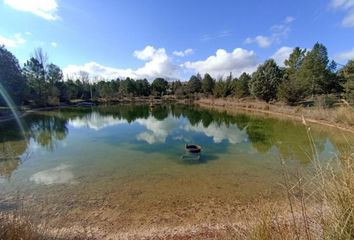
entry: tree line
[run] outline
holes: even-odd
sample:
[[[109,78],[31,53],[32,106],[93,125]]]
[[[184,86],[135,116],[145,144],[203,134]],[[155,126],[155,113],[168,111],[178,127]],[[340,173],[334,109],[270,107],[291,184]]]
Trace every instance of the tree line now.
[[[268,102],[275,101],[283,101],[290,105],[296,104],[304,100],[312,98],[317,95],[334,95],[344,97],[349,103],[354,103],[354,60],[349,60],[346,65],[338,67],[335,62],[329,60],[327,49],[322,43],[316,43],[311,50],[306,50],[299,47],[294,48],[288,59],[284,63],[285,67],[281,67],[272,59],[267,60],[256,69],[252,74],[243,73],[238,77],[233,77],[231,73],[225,78],[214,79],[208,72],[203,76],[197,74],[190,77],[189,81],[183,82],[178,80],[169,82],[163,78],[156,78],[151,83],[146,79],[135,79],[130,78],[120,79],[92,79],[87,72],[82,71],[75,76],[70,76],[64,81],[63,73],[59,66],[49,62],[46,53],[40,48],[36,49],[28,61],[21,67],[15,56],[3,46],[0,46],[0,89],[2,93],[6,92],[16,105],[27,104],[37,106],[57,105],[63,102],[69,102],[74,99],[93,100],[102,98],[107,99],[114,99],[122,97],[131,97],[173,95],[182,98],[194,96],[200,96],[220,98],[229,97],[241,98],[252,97]],[[3,93],[0,99],[0,105],[6,105],[6,98]]]

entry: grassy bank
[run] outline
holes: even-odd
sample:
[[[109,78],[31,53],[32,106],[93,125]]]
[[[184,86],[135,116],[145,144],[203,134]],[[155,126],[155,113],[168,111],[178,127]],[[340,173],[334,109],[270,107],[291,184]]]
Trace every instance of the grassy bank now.
[[[312,149],[313,163],[315,170],[311,175],[305,174],[300,171],[294,172],[289,172],[284,165],[283,171],[284,179],[282,183],[287,196],[287,206],[288,218],[284,218],[284,212],[280,213],[276,206],[262,208],[256,224],[249,233],[249,239],[328,239],[354,239],[354,151],[353,146],[348,146],[348,149],[335,159],[328,165],[323,165],[318,161],[317,150],[306,120],[302,120],[307,128],[307,132]]]
[[[203,98],[195,102],[200,105],[200,106],[228,112],[229,113],[236,113],[241,110],[251,111],[276,115],[282,117],[286,117],[295,119],[301,121],[303,116],[309,123],[316,123],[338,128],[349,131],[354,133],[354,109],[345,102],[339,106],[331,108],[326,108],[318,106],[309,107],[295,106],[291,106],[280,103],[271,104],[251,99],[247,99],[221,98],[215,99]]]

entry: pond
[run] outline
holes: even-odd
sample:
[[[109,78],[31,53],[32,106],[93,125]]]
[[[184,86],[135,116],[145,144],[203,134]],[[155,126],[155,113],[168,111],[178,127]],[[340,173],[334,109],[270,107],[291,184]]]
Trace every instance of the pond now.
[[[56,224],[68,225],[85,222],[89,225],[101,223],[106,227],[112,225],[116,229],[126,229],[138,226],[165,225],[175,226],[185,221],[192,223],[217,221],[223,218],[230,218],[237,210],[237,206],[252,202],[261,197],[276,199],[283,198],[283,192],[279,184],[282,180],[281,158],[289,166],[311,171],[311,158],[312,154],[306,127],[299,122],[243,113],[233,115],[185,105],[159,105],[152,108],[144,105],[118,105],[94,107],[68,108],[33,113],[23,117],[26,133],[25,139],[14,122],[0,124],[2,153],[10,152],[19,157],[0,161],[0,211],[9,211],[17,207],[19,198],[27,210],[40,219],[47,219]],[[342,133],[335,129],[313,125],[311,131],[318,153],[318,159],[323,162],[331,160],[347,144],[348,134]],[[185,153],[185,144],[198,143],[203,149],[200,158],[183,157]]]

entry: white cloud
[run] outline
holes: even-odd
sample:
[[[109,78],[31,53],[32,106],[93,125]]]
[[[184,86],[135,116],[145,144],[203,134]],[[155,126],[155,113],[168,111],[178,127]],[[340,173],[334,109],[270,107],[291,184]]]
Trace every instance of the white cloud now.
[[[4,0],[4,3],[9,6],[17,10],[25,12],[29,12],[43,18],[47,20],[56,20],[60,17],[57,14],[58,9],[58,5],[56,0]]]
[[[119,77],[133,77],[134,75],[134,71],[130,69],[120,69],[104,66],[98,63],[92,61],[82,65],[69,65],[63,69],[64,75],[67,77],[74,77],[81,71],[83,71],[89,73],[91,77],[100,77],[108,79],[113,79]]]
[[[146,62],[143,67],[141,67],[135,70],[131,69],[122,69],[110,67],[105,66],[95,62],[91,62],[81,65],[70,65],[64,68],[64,72],[65,76],[71,76],[76,75],[79,71],[84,71],[89,73],[91,77],[99,76],[108,79],[121,78],[130,77],[135,79],[144,78],[151,80],[157,77],[163,77],[167,79],[172,79],[179,78],[180,71],[180,67],[172,63],[164,48],[155,49],[154,47],[150,46],[146,46],[143,50],[139,50],[135,51],[133,55],[137,58]]]
[[[226,30],[219,32],[219,34],[217,36],[218,38],[222,38],[231,36],[232,34],[232,32],[228,30]]]
[[[194,125],[194,126],[190,124],[185,125],[183,130],[196,132],[203,133],[207,136],[213,138],[214,143],[220,143],[224,140],[226,140],[230,143],[232,144],[236,144],[244,142],[248,140],[248,136],[245,128],[241,130],[240,131],[236,125],[227,126],[224,124],[219,125],[215,123],[211,123],[206,129],[201,122],[200,124]]]
[[[63,69],[65,76],[75,78],[81,70],[90,74],[91,79],[98,79],[103,80],[129,77],[135,79],[147,78],[148,80],[152,80],[157,77],[162,77],[168,79],[180,79],[188,74],[193,74],[198,72],[201,74],[208,73],[215,77],[222,77],[228,75],[231,71],[234,76],[238,76],[244,72],[251,73],[256,69],[259,63],[256,53],[254,51],[241,48],[236,48],[230,52],[223,49],[218,49],[215,54],[203,59],[195,61],[187,61],[179,65],[173,62],[171,58],[167,54],[165,48],[155,48],[147,45],[144,49],[133,52],[133,56],[145,62],[143,66],[137,69],[125,68],[117,68],[105,66],[93,61],[80,65],[69,65]],[[282,47],[275,52],[272,57],[276,60],[279,65],[283,65],[283,61],[288,57],[292,49],[289,47]],[[182,54],[187,54],[193,50],[185,49]],[[183,55],[178,52],[177,55]]]
[[[144,141],[145,141],[150,144],[153,144],[158,142],[163,143],[165,142],[167,137],[173,130],[177,128],[179,124],[177,119],[170,116],[161,121],[158,120],[153,117],[150,116],[149,118],[145,119],[137,119],[136,122],[144,126],[145,126],[148,131],[143,132],[137,135],[137,140]]]
[[[185,122],[181,127],[181,122],[177,119],[171,116],[169,116],[162,121],[157,121],[154,117],[150,117],[147,119],[140,119],[136,120],[136,122],[146,127],[147,131],[145,131],[137,135],[137,140],[144,141],[150,144],[159,143],[164,143],[167,137],[172,134],[179,130],[183,130],[187,132],[195,132],[202,133],[209,137],[212,137],[215,143],[220,143],[224,140],[228,140],[231,144],[235,144],[247,141],[248,137],[245,127],[243,130],[239,130],[237,126],[227,126],[224,124],[219,125],[215,123],[211,123],[208,127],[204,127],[202,123],[193,126],[189,121]],[[175,140],[182,140],[186,142],[191,140],[180,134],[172,138]]]
[[[145,60],[145,61],[154,59],[155,58],[165,58],[166,56],[166,52],[164,48],[155,49],[153,46],[148,45],[142,50],[136,50],[133,55],[137,58],[141,60]]]
[[[354,0],[332,0],[331,2],[331,6],[334,8],[338,8],[349,9],[353,7],[354,7]]]
[[[21,33],[17,33],[10,37],[10,38],[3,36],[0,35],[0,45],[4,45],[9,48],[14,48],[25,43],[26,41],[22,36],[22,34]]]
[[[204,42],[208,41],[214,38],[209,34],[205,34],[201,36],[201,41]]]
[[[93,129],[98,131],[99,130],[108,127],[121,124],[126,124],[127,122],[126,120],[118,119],[111,116],[103,116],[96,112],[92,112],[92,113],[87,115],[83,117],[78,117],[69,121],[69,125],[73,126],[75,128],[88,128]]]
[[[232,32],[229,30],[225,30],[221,31],[215,34],[216,33],[212,34],[205,34],[201,36],[201,41],[204,42],[214,39],[219,38],[223,38],[228,37],[232,35]]]
[[[235,48],[232,52],[228,52],[223,49],[218,49],[215,55],[211,56],[204,60],[192,62],[187,62],[182,65],[188,69],[192,69],[202,74],[207,73],[211,74],[215,77],[222,76],[231,72],[236,76],[237,76],[244,72],[253,72],[256,68],[258,64],[257,60],[256,55],[253,51],[249,51],[245,49],[239,48]]]
[[[78,183],[74,180],[74,176],[73,174],[70,170],[70,166],[65,164],[60,165],[60,166],[50,169],[38,172],[30,177],[30,181],[32,181],[38,184],[43,184],[47,185],[56,184],[67,184],[65,183],[73,184]]]
[[[189,48],[183,51],[175,51],[174,50],[173,55],[180,57],[183,57],[193,54],[194,50],[193,52],[193,49]]]
[[[336,61],[344,61],[353,60],[354,58],[354,47],[353,49],[349,51],[343,52],[337,55],[335,58]]]
[[[290,23],[294,21],[295,19],[295,18],[291,16],[288,16],[286,17],[284,22],[286,23]]]
[[[266,48],[270,46],[271,46],[272,42],[272,41],[273,40],[268,37],[260,35],[259,35],[254,38],[246,38],[245,43],[247,44],[256,43],[259,47]]]
[[[342,21],[343,26],[348,27],[354,27],[354,10],[352,10],[352,11],[348,13]]]
[[[51,46],[55,48],[59,45],[55,42],[51,42]]]
[[[249,44],[256,43],[259,47],[264,48],[270,47],[273,43],[281,43],[282,40],[287,37],[289,32],[290,32],[290,24],[296,19],[292,16],[288,16],[284,19],[282,24],[272,26],[271,29],[272,35],[268,36],[259,35],[253,38],[249,37],[245,39],[244,44]]]
[[[284,66],[284,61],[289,58],[289,55],[293,52],[293,48],[292,47],[288,47],[284,46],[280,48],[270,57],[274,59],[279,66]]]
[[[342,21],[342,25],[345,27],[354,27],[354,0],[332,0],[331,3],[331,7],[334,9],[339,9],[345,12],[346,12],[346,14]]]

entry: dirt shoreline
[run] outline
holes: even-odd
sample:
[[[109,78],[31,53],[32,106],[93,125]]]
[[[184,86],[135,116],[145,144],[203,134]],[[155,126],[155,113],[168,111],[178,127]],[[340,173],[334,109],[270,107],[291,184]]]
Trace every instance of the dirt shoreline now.
[[[206,108],[221,111],[225,111],[231,114],[239,113],[241,111],[251,112],[264,114],[275,115],[279,117],[282,117],[299,121],[303,121],[304,118],[308,124],[309,123],[318,124],[338,129],[344,131],[349,132],[354,134],[354,126],[341,122],[335,122],[329,118],[325,119],[326,115],[329,116],[335,112],[335,110],[321,110],[322,112],[316,116],[317,109],[305,109],[299,110],[295,107],[285,106],[287,107],[272,104],[268,104],[263,102],[246,102],[248,101],[243,102],[221,99],[201,99],[196,101],[197,105]],[[354,113],[352,113],[353,117],[354,119]]]
[[[41,111],[64,108],[69,107],[80,107],[79,103],[85,102],[89,102],[94,104],[94,106],[106,105],[127,104],[135,104],[156,105],[168,103],[191,104],[192,102],[191,100],[187,99],[166,98],[160,99],[155,99],[144,97],[136,98],[127,98],[112,100],[108,100],[100,99],[97,101],[84,101],[84,100],[69,104],[62,104],[57,106],[39,107],[30,108],[26,106],[18,107],[17,113],[20,119],[29,114],[30,113]],[[5,122],[14,120],[16,118],[11,114],[9,115],[0,116],[0,124]],[[8,108],[2,108],[4,109],[11,110]]]
[[[354,110],[351,110],[352,120],[348,123],[343,122],[333,119],[334,116],[338,107],[333,109],[300,108],[296,107],[273,104],[269,104],[264,102],[232,99],[215,99],[203,98],[195,101],[185,100],[178,100],[174,99],[174,103],[185,104],[196,104],[202,107],[219,111],[226,111],[227,113],[234,114],[242,111],[256,113],[273,115],[289,119],[293,119],[299,121],[303,121],[303,117],[307,123],[318,124],[329,127],[352,133],[354,134]],[[140,104],[144,103],[157,104],[169,103],[172,99],[164,100],[142,101],[135,100],[130,99],[130,101],[112,102],[99,102],[98,105],[111,104]],[[72,107],[76,105],[64,105],[66,106],[47,107],[30,109],[19,112],[19,117],[21,118],[31,113],[39,111],[55,109],[57,108]],[[8,116],[0,117],[0,123],[2,123],[13,120],[14,116]],[[148,100],[147,98],[142,100]]]
[[[68,107],[66,106],[58,106],[56,107],[47,107],[37,108],[22,110],[17,111],[18,116],[20,119],[31,113],[48,110],[55,109],[63,107]],[[9,115],[8,115],[0,117],[0,123],[4,123],[5,122],[14,120],[15,118],[13,114]]]
[[[238,211],[228,216],[205,221],[200,220],[196,221],[191,221],[188,219],[181,219],[180,223],[172,222],[166,222],[160,215],[155,216],[160,220],[153,223],[149,222],[149,216],[145,216],[145,221],[140,221],[128,226],[122,226],[120,219],[100,219],[99,215],[94,221],[86,216],[79,216],[75,219],[66,219],[65,222],[52,224],[50,219],[43,220],[34,224],[39,229],[39,233],[49,239],[133,239],[171,239],[176,240],[203,239],[249,239],[249,235],[262,223],[262,214],[268,212],[272,212],[272,218],[277,224],[286,226],[292,222],[292,216],[286,200],[273,202],[265,199],[261,202],[237,206]],[[311,203],[308,207],[308,213],[314,228],[320,219],[318,215],[319,205]],[[295,217],[297,222],[300,223],[302,218],[301,213],[300,206],[296,206]]]

